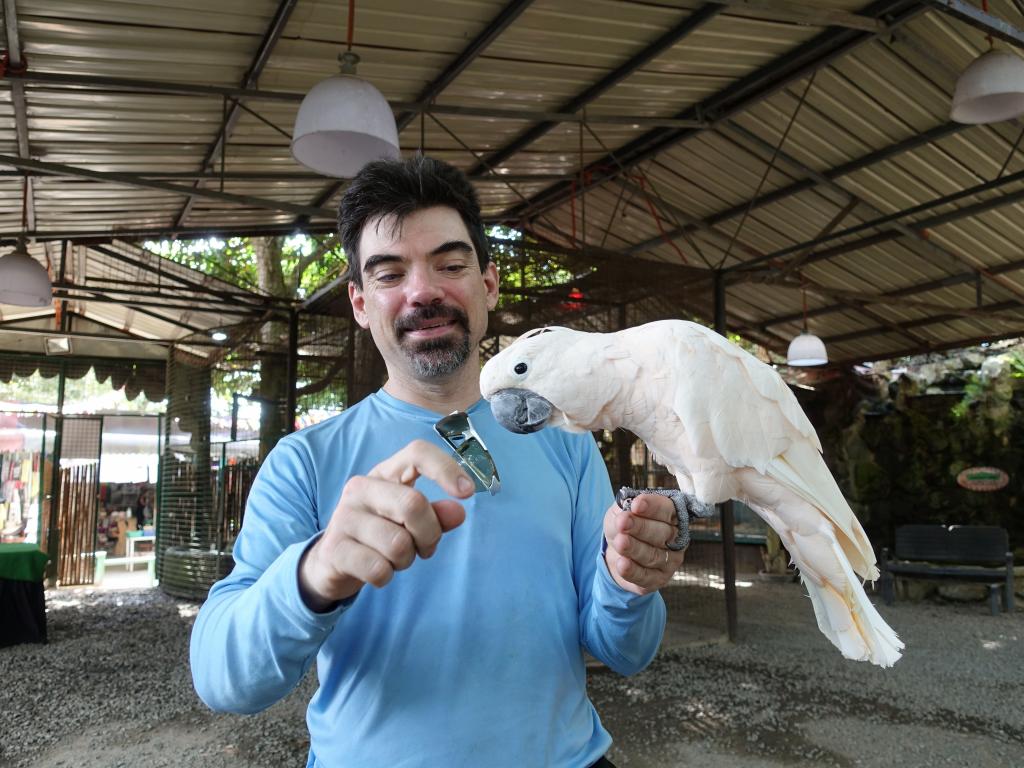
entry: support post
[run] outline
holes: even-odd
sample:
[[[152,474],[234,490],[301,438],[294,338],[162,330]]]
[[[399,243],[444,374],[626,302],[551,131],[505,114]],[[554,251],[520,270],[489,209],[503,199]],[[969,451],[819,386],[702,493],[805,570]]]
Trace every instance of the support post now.
[[[57,409],[54,421],[54,438],[51,473],[49,520],[47,531],[46,551],[49,558],[46,569],[46,583],[49,588],[56,588],[59,566],[61,538],[61,531],[58,526],[59,520],[60,492],[60,466],[64,420],[64,405],[66,386],[66,361],[61,359],[58,376]],[[60,280],[64,281],[69,245],[68,240],[63,240],[61,248],[59,274]],[[67,302],[62,300],[60,308],[60,331],[69,331],[70,319],[67,313]]]
[[[239,393],[233,391],[232,396],[231,416],[230,439],[233,442],[237,440],[237,433],[239,409]]]
[[[632,448],[635,438],[633,434],[623,429],[619,429],[612,433],[613,449],[618,475],[616,479],[617,486],[636,487],[643,487],[644,483],[634,485],[632,462]],[[618,316],[617,320],[618,330],[625,329],[627,320],[626,305],[621,303],[618,307]]]
[[[727,634],[730,642],[735,642],[738,634],[736,575],[735,529],[734,516],[734,502],[730,500],[719,505],[723,560],[723,577],[725,590],[727,621]],[[716,270],[714,274],[714,320],[716,333],[727,335],[726,318],[726,284],[722,270]]]
[[[346,409],[354,405],[353,392],[355,387],[356,335],[356,322],[354,318],[349,319],[347,338],[347,351],[348,357],[346,367],[346,384],[345,405]]]
[[[298,312],[293,308],[289,313],[289,323],[287,368],[286,417],[286,433],[291,433],[295,431],[295,426],[297,399],[296,387],[297,383],[298,349]]]

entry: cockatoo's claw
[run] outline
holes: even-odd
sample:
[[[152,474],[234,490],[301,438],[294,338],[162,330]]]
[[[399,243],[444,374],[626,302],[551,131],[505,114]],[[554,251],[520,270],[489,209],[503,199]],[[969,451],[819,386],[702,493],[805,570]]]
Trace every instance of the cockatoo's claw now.
[[[665,544],[667,548],[674,551],[684,550],[690,542],[689,518],[701,518],[711,516],[715,511],[715,506],[701,501],[695,496],[675,489],[634,489],[626,487],[621,487],[615,496],[616,504],[623,510],[629,510],[632,499],[642,494],[655,494],[665,496],[671,499],[676,509],[677,536],[674,540]]]

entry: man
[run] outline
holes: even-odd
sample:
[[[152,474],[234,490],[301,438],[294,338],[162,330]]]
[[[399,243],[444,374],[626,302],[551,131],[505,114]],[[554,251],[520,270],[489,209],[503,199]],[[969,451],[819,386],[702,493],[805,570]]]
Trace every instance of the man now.
[[[284,438],[268,457],[253,485],[231,575],[213,587],[192,631],[191,657],[195,689],[211,708],[244,713],[259,711],[289,693],[316,657],[320,687],[309,705],[310,766],[512,766],[574,768],[609,764],[603,757],[611,741],[587,696],[583,648],[623,675],[641,670],[656,653],[664,627],[665,605],[657,593],[683,560],[664,546],[676,536],[671,501],[652,495],[639,497],[625,513],[613,504],[607,473],[592,437],[549,430],[518,436],[499,427],[480,397],[478,346],[498,297],[498,274],[489,256],[475,193],[462,173],[436,160],[370,163],[353,181],[341,202],[340,235],[350,261],[348,289],[356,321],[371,333],[387,364],[388,380],[384,388],[336,418]],[[466,411],[500,468],[501,488],[497,495],[473,494],[473,484],[432,428],[438,419],[456,410]]]

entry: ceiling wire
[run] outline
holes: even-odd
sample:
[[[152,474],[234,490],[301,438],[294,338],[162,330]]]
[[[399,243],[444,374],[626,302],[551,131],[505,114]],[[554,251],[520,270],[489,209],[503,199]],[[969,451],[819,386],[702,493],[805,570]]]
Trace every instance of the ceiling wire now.
[[[755,202],[759,196],[767,179],[774,167],[775,162],[805,102],[809,92],[815,80],[819,70],[815,70],[810,77],[782,135],[778,144],[775,148],[767,166],[755,191],[738,225],[734,231],[729,244],[716,269],[721,269],[725,262],[729,257],[737,239],[747,220]]]

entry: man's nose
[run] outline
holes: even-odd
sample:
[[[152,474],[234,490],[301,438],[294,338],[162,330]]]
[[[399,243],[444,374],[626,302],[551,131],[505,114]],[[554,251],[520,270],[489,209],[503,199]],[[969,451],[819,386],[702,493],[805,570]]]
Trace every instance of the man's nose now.
[[[407,299],[412,305],[423,306],[442,302],[444,294],[443,288],[438,277],[429,269],[415,269],[410,273],[407,282]]]

